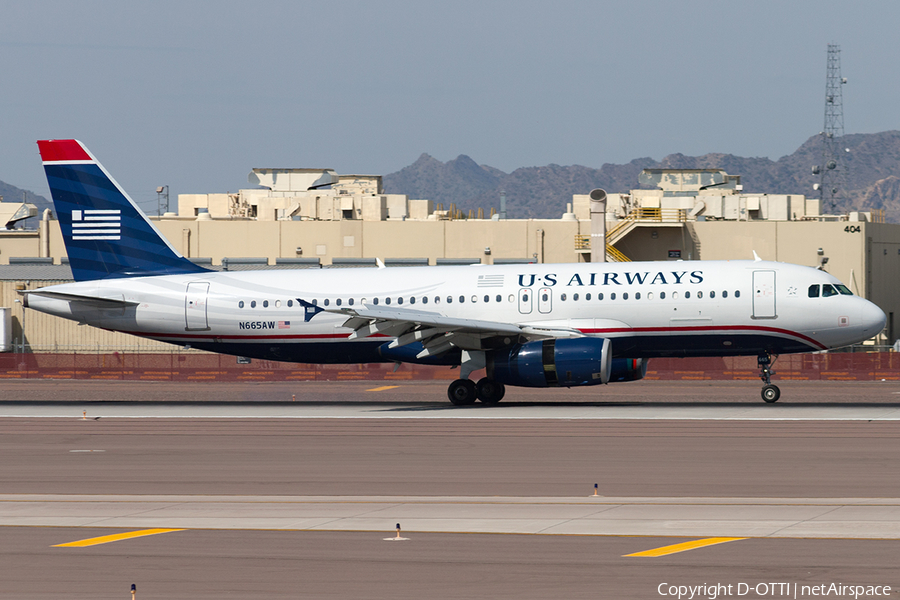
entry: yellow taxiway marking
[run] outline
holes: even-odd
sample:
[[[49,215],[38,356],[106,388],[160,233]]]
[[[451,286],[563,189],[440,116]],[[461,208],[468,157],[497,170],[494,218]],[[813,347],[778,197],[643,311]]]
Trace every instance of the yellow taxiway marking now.
[[[400,386],[381,386],[383,387],[378,387],[366,390],[366,391],[371,392],[383,391],[396,388]]]
[[[182,531],[185,529],[149,529],[111,535],[92,538],[55,545],[51,547],[84,547],[98,545],[123,540],[177,531]]]
[[[745,539],[748,538],[732,537],[717,537],[703,539],[677,544],[662,547],[622,556],[626,557],[658,557],[682,552],[713,545]]]

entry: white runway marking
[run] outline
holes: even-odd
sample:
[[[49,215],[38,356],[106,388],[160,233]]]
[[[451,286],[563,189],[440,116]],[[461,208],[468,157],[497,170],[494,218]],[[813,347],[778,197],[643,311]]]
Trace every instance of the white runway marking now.
[[[395,532],[397,523],[403,523],[403,532],[494,533],[619,536],[827,538],[900,539],[900,499],[874,498],[765,498],[447,497],[353,497],[104,495],[0,495],[0,526],[28,526],[161,529],[209,529]]]
[[[769,405],[705,406],[701,404],[688,406],[673,406],[656,404],[623,406],[573,405],[524,405],[456,407],[442,404],[426,405],[399,404],[395,405],[347,404],[332,405],[262,404],[159,404],[129,403],[101,403],[89,405],[93,418],[188,418],[263,419],[286,418],[309,419],[324,418],[337,419],[537,419],[577,420],[590,419],[773,421],[900,421],[900,406],[886,405]],[[82,418],[84,404],[23,403],[12,405],[0,405],[0,418]]]

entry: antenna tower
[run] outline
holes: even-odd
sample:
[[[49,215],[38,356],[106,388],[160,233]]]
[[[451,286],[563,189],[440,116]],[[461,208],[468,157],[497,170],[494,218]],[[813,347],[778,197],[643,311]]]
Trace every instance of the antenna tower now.
[[[841,139],[844,134],[844,126],[842,96],[842,85],[847,84],[847,79],[841,77],[840,58],[840,47],[836,44],[827,44],[827,69],[823,139],[823,158],[821,167],[813,167],[813,172],[820,175],[819,187],[822,204],[833,212],[839,200],[846,200],[846,165],[842,158]]]

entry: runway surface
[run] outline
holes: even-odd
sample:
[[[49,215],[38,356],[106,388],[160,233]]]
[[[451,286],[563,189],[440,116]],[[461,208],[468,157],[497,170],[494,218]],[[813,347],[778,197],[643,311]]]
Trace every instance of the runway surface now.
[[[516,390],[515,400],[492,407],[452,408],[443,401],[444,384],[349,383],[212,385],[6,381],[0,393],[0,415],[0,435],[0,597],[121,598],[135,582],[139,598],[348,598],[496,597],[507,598],[659,598],[659,584],[750,583],[900,585],[900,429],[897,384],[875,383],[783,385],[783,400],[772,407],[758,400],[758,386],[738,382],[629,384],[600,390]],[[629,556],[686,542],[693,548],[659,556]],[[80,546],[63,545],[112,535],[115,540]],[[407,540],[388,543],[398,521]],[[704,545],[719,537],[746,538]],[[150,528],[179,530],[144,535]]]

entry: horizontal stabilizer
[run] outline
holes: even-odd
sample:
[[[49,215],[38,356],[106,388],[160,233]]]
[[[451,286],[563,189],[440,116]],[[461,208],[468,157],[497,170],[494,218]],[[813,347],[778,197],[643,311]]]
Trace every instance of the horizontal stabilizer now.
[[[20,290],[18,293],[26,298],[26,307],[27,305],[27,297],[32,295],[61,300],[69,302],[76,302],[88,306],[100,308],[123,308],[127,306],[137,306],[139,302],[128,301],[121,298],[111,298],[81,295],[40,290]]]

